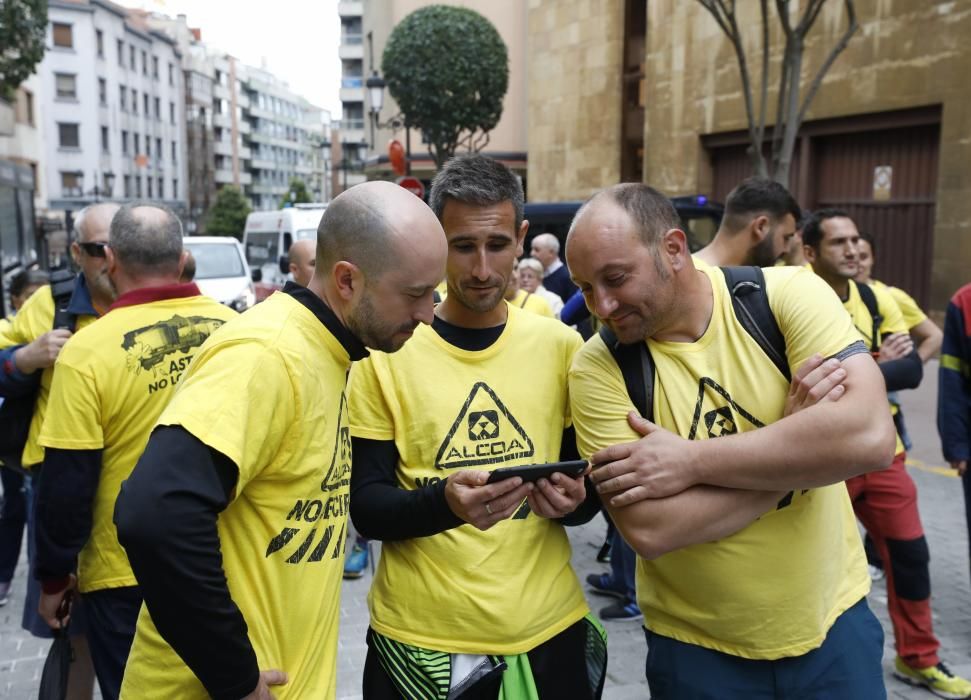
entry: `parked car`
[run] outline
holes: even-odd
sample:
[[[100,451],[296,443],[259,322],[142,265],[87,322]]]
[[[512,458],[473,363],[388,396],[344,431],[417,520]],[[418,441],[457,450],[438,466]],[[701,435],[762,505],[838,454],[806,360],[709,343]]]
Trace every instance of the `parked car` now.
[[[303,239],[315,239],[318,225],[327,205],[319,203],[309,204],[300,204],[277,211],[254,212],[248,215],[243,236],[243,245],[247,262],[253,271],[257,301],[261,301],[275,291],[281,288],[288,278],[289,261],[287,255],[292,242]]]
[[[195,282],[203,293],[232,308],[241,312],[255,304],[256,300],[255,291],[249,266],[243,253],[243,248],[239,241],[231,237],[213,236],[186,237],[183,242],[185,248],[192,253],[196,264]]]

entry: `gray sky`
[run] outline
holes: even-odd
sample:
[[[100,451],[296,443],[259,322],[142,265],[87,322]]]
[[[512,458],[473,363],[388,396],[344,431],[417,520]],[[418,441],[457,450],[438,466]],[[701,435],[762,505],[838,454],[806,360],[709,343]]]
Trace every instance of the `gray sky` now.
[[[340,19],[337,12],[337,0],[276,0],[272,2],[240,2],[236,0],[119,0],[125,4],[170,15],[186,14],[189,26],[201,28],[203,42],[233,55],[249,65],[261,66],[261,58],[266,58],[269,70],[289,83],[292,89],[316,105],[330,110],[333,118],[340,119],[341,109],[339,95],[341,67],[338,52],[340,36]]]

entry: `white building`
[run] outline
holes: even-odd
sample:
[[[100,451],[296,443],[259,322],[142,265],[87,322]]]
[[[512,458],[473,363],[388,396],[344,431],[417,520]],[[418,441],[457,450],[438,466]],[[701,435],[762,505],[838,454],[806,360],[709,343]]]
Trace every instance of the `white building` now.
[[[134,13],[105,0],[49,1],[48,49],[38,69],[40,112],[45,149],[44,186],[51,209],[76,210],[98,199],[144,199],[164,202],[182,216],[186,211],[186,164],[183,79],[178,50],[173,40],[147,26],[141,13]]]

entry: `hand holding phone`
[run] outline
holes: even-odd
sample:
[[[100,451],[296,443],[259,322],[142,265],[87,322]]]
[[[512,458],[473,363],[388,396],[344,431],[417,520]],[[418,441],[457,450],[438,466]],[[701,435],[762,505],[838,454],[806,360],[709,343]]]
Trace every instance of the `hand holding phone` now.
[[[535,482],[542,478],[549,479],[552,474],[561,473],[571,478],[575,478],[581,475],[588,466],[588,462],[584,460],[567,461],[499,468],[491,472],[487,483],[493,483],[514,477],[520,477],[524,482]]]

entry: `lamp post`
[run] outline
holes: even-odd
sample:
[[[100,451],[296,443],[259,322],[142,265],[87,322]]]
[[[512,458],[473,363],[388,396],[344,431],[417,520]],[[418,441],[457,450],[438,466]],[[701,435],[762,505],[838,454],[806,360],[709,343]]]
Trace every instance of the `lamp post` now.
[[[93,189],[88,193],[94,196],[95,203],[100,202],[100,197],[103,191],[109,198],[112,197],[114,180],[115,176],[113,172],[108,171],[103,174],[104,191],[100,188],[99,183],[98,173],[95,171],[94,185]]]
[[[382,124],[378,119],[383,106],[383,97],[386,83],[380,75],[377,70],[372,70],[371,76],[366,80],[365,85],[368,91],[370,105],[369,110],[371,138],[371,147],[376,150],[375,143],[375,130],[386,128],[396,129],[405,126],[405,175],[411,175],[410,152],[410,129],[400,113]]]

